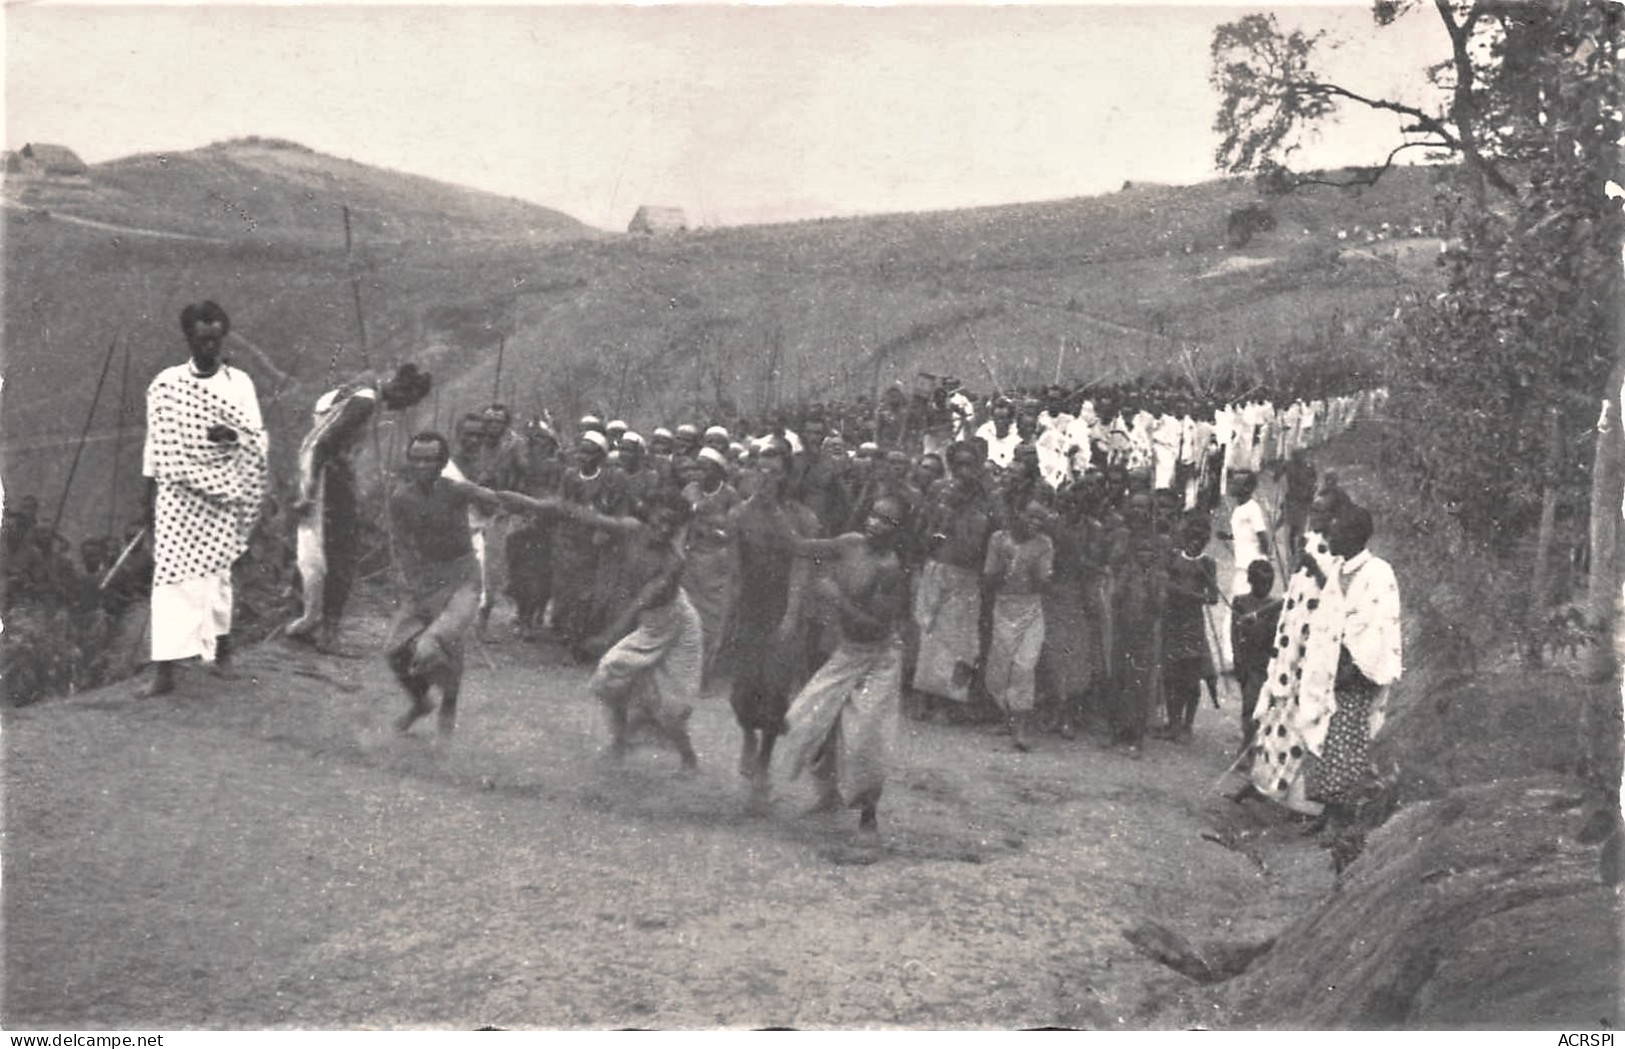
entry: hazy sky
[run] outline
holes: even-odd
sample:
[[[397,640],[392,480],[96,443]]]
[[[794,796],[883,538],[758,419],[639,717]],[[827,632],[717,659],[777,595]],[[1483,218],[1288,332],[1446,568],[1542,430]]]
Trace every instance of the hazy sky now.
[[[292,139],[323,152],[532,200],[604,228],[622,228],[640,203],[674,204],[706,225],[1064,198],[1116,189],[1125,179],[1187,183],[1212,176],[1214,94],[1207,81],[1212,28],[1253,8],[1204,5],[787,7],[745,6],[114,6],[15,4],[5,6],[5,143],[11,149],[33,140],[67,144],[90,163],[143,152],[178,151],[249,133]],[[1345,41],[1334,62],[1351,86],[1418,99],[1425,89],[1418,70],[1449,51],[1441,27],[1425,12],[1379,33],[1364,3],[1279,9],[1284,24],[1327,29]],[[1381,116],[1346,120],[1312,158],[1322,164],[1379,159],[1396,137],[1397,121]]]

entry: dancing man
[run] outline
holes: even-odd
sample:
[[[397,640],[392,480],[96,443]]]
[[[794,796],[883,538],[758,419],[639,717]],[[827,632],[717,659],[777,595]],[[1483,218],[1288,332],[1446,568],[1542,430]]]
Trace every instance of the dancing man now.
[[[798,557],[830,562],[813,585],[818,594],[835,612],[843,637],[837,649],[795,697],[785,717],[789,775],[793,778],[810,765],[819,789],[815,812],[834,811],[843,804],[860,810],[859,830],[867,834],[878,834],[877,806],[885,783],[887,759],[895,737],[901,697],[901,646],[897,629],[908,609],[907,581],[895,549],[902,536],[902,504],[891,496],[877,499],[861,533],[849,533],[830,539],[800,539],[793,542]]]
[[[463,670],[466,637],[479,608],[479,571],[468,521],[470,508],[489,514],[500,506],[496,492],[443,474],[452,453],[445,437],[433,431],[416,434],[407,448],[405,479],[389,493],[388,514],[396,565],[405,588],[386,642],[386,661],[412,704],[395,725],[403,733],[434,708],[428,697],[432,686],[440,691],[438,729],[441,740],[449,740],[453,730]]]

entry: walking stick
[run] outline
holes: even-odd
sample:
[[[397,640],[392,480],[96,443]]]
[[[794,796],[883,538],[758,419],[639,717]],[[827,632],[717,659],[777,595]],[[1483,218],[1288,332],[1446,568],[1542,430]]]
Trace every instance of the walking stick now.
[[[106,590],[121,573],[130,558],[148,536],[148,529],[144,526],[125,546],[116,560],[103,577],[98,586],[98,590]]]
[[[1215,686],[1210,696],[1213,708],[1218,709],[1220,704],[1216,686],[1217,676],[1232,673],[1232,668],[1224,667],[1222,640],[1214,620],[1211,607],[1204,604],[1203,609],[1206,639],[1211,654],[1215,655],[1219,664],[1219,672],[1214,681]]]

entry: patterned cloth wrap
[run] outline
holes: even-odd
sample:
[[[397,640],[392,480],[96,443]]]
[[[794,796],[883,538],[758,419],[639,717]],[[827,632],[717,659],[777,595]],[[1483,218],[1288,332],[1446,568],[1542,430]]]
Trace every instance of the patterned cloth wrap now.
[[[1273,799],[1282,800],[1302,773],[1307,755],[1320,752],[1336,706],[1335,681],[1341,642],[1341,613],[1335,587],[1320,585],[1306,569],[1298,569],[1288,584],[1271,657],[1255,715],[1260,722],[1253,746],[1251,775],[1255,788]],[[1332,556],[1322,536],[1308,532],[1305,542],[1329,578],[1340,570],[1340,559]]]
[[[155,379],[148,392],[148,438],[153,476],[157,481],[154,585],[177,583],[226,571],[247,549],[267,486],[267,440],[256,410],[252,417],[243,405],[231,403],[183,368],[168,370]],[[232,427],[239,434],[236,443],[218,443],[207,440],[208,427],[218,423]]]

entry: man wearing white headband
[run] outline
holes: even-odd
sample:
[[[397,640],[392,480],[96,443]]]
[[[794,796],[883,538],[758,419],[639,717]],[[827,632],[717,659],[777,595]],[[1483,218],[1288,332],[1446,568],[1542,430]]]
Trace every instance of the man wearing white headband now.
[[[553,546],[553,577],[554,625],[568,645],[576,645],[595,633],[602,625],[599,563],[605,540],[594,527],[566,517],[557,522]],[[625,508],[617,476],[605,463],[609,445],[604,434],[596,430],[583,430],[577,442],[575,468],[566,472],[560,490],[561,497],[568,502],[616,517]]]
[[[554,527],[552,522],[526,519],[508,535],[507,558],[509,573],[509,593],[516,606],[515,630],[523,640],[538,638],[552,593],[552,552]],[[559,444],[553,429],[544,420],[534,420],[524,429],[529,448],[519,490],[531,496],[553,495],[558,492],[566,467],[559,453]]]
[[[697,426],[685,422],[677,427],[674,436],[674,457],[688,459],[692,459],[701,445],[701,434]]]
[[[731,515],[742,499],[735,488],[728,483],[729,463],[725,456],[712,447],[702,448],[695,460],[695,478],[682,491],[694,511],[687,539],[683,585],[703,624],[703,670],[707,679],[716,672],[718,655],[731,627],[732,612],[738,585],[738,566]]]

